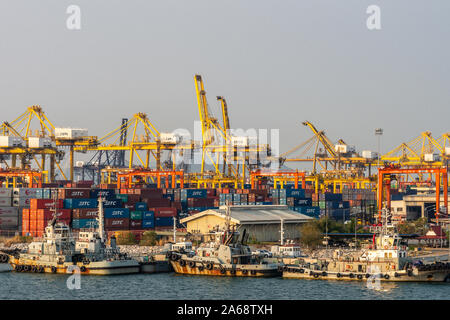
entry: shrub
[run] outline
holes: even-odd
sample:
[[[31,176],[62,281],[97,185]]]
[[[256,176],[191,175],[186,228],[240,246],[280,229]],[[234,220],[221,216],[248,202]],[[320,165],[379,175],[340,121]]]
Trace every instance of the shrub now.
[[[157,236],[156,232],[152,231],[147,231],[143,233],[141,240],[139,244],[142,246],[155,246],[157,243]]]
[[[5,247],[9,247],[14,244],[23,243],[29,243],[33,241],[33,237],[31,236],[22,236],[18,235],[4,241],[4,243]]]
[[[117,234],[117,244],[120,245],[132,245],[137,244],[137,241],[135,236],[132,232],[128,231],[123,231]]]

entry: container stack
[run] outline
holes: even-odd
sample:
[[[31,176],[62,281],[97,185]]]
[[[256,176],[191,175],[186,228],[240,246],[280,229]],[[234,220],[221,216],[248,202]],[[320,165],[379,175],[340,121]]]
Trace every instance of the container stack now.
[[[0,188],[0,234],[11,235],[16,232],[20,232],[22,223],[21,213],[18,207],[12,206],[12,202],[13,190],[5,188]]]

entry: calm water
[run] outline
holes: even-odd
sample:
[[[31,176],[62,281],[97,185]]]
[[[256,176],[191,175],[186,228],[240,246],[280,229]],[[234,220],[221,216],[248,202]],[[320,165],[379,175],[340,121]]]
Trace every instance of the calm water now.
[[[237,300],[258,299],[366,299],[418,299],[422,300],[433,299],[450,299],[450,283],[381,283],[381,290],[368,289],[366,283],[352,282],[341,282],[274,278],[264,279],[213,277],[189,276],[177,275],[173,273],[128,275],[120,276],[81,276],[81,290],[69,290],[66,285],[69,275],[26,274],[10,272],[11,273],[0,273],[0,299],[61,299],[65,300],[78,299],[168,299],[172,300],[197,299],[233,299]]]

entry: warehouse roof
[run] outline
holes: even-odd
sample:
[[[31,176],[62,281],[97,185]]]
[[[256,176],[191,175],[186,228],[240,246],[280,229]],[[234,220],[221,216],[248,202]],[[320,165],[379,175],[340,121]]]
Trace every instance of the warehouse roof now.
[[[282,218],[285,223],[297,223],[306,222],[312,220],[313,218],[289,209],[284,205],[244,205],[240,206],[230,206],[230,211],[231,221],[240,224],[268,224],[279,223]],[[180,220],[181,223],[185,223],[202,217],[208,215],[214,215],[220,217],[225,218],[226,214],[226,206],[222,206],[218,209],[209,209]]]

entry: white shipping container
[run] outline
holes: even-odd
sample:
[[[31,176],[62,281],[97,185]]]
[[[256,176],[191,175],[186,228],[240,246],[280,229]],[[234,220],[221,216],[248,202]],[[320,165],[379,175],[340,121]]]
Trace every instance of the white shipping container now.
[[[13,192],[13,196],[16,198],[36,198],[37,195],[36,188],[14,188]]]
[[[335,152],[341,153],[345,153],[349,152],[347,150],[347,145],[340,144],[336,144],[335,147]]]
[[[368,150],[363,150],[362,153],[362,157],[368,159],[374,159],[378,158],[378,154],[379,153]]]
[[[29,148],[40,148],[55,147],[56,145],[50,138],[44,137],[29,137],[28,140],[28,144]]]
[[[12,193],[13,189],[9,188],[0,188],[0,197],[10,197],[10,198],[12,197]]]
[[[0,136],[0,147],[15,147],[22,146],[24,145],[24,141],[21,138],[13,136]]]
[[[32,198],[20,198],[17,197],[13,198],[13,202],[12,203],[14,207],[22,207],[29,208],[30,206],[30,199]]]
[[[17,227],[18,225],[19,220],[18,217],[0,217],[0,228],[5,227]]]
[[[428,154],[424,154],[424,161],[429,162],[439,161],[440,159],[440,158],[439,154],[435,154],[427,153]]]
[[[73,128],[55,128],[55,137],[57,138],[74,139],[82,137],[88,136],[88,131],[87,129]]]
[[[16,207],[0,207],[0,217],[5,216],[5,217],[10,216],[18,216],[20,208]]]
[[[231,138],[231,142],[233,146],[241,147],[245,147],[248,146],[248,137],[242,136],[234,136],[232,137]]]
[[[12,202],[12,201],[11,197],[0,197],[0,207],[10,207]]]
[[[170,144],[176,144],[180,141],[180,137],[177,135],[173,133],[160,133],[160,139],[161,143]]]

